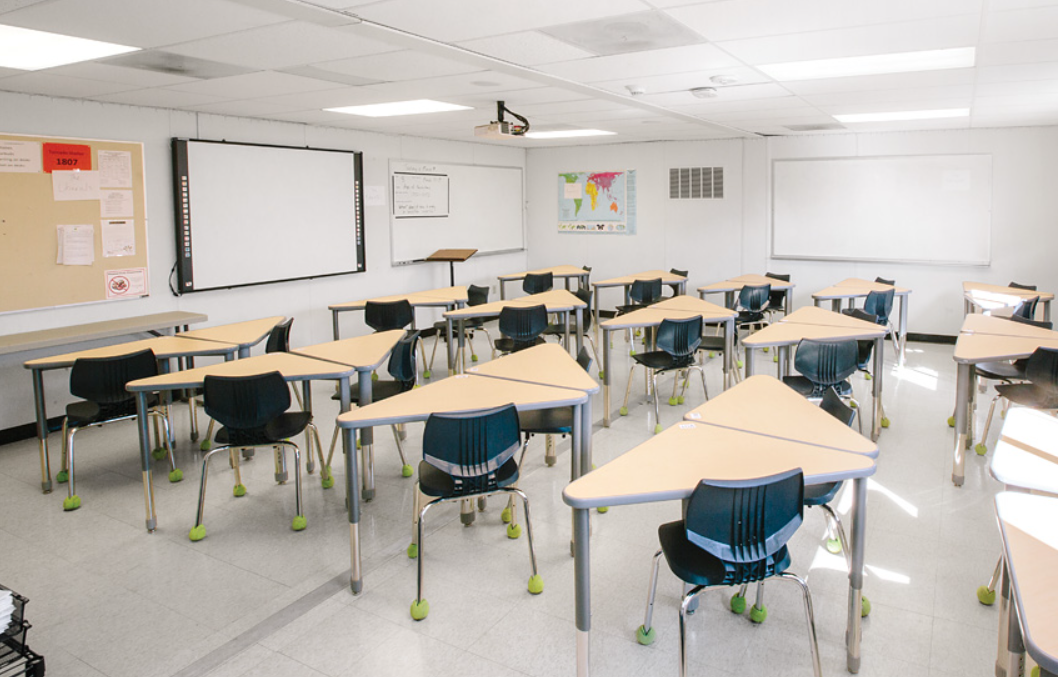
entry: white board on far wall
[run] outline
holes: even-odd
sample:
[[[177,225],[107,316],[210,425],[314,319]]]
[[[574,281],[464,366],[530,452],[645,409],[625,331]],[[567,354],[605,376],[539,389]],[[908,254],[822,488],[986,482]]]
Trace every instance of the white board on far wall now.
[[[992,156],[985,154],[958,155],[855,157],[774,160],[772,167],[772,254],[773,258],[981,265],[990,264],[992,189]]]

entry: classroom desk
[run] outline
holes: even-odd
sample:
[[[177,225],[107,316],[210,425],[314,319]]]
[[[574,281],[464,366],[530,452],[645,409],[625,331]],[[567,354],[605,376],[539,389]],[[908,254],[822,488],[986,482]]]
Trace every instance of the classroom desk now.
[[[463,360],[455,360],[455,342],[449,341],[447,345],[449,369],[449,375],[453,374],[453,364],[461,372],[465,370],[465,321],[469,319],[498,317],[503,307],[528,307],[542,304],[546,306],[547,313],[558,313],[563,315],[565,326],[564,345],[569,351],[570,325],[570,313],[575,312],[577,330],[576,335],[576,351],[579,352],[583,346],[583,332],[578,329],[583,326],[583,311],[588,305],[567,290],[552,290],[547,292],[447,311],[444,313],[449,336],[458,335],[458,348]],[[458,334],[453,325],[458,322]]]
[[[436,307],[450,309],[461,307],[468,302],[468,292],[464,285],[410,293],[385,296],[327,306],[332,313],[332,329],[334,341],[340,340],[339,313],[364,310],[369,301],[382,303],[408,300],[413,309],[417,307]],[[414,310],[411,328],[416,329]]]
[[[265,339],[276,325],[286,319],[283,315],[222,325],[179,333],[180,337],[234,344],[238,346],[238,354],[240,359],[250,357],[250,348]]]
[[[126,389],[136,394],[147,530],[152,533],[157,526],[152,483],[151,464],[146,415],[148,393],[197,388],[202,388],[206,375],[223,376],[247,376],[278,371],[287,382],[302,382],[306,397],[309,391],[308,382],[312,380],[338,380],[342,411],[347,411],[350,403],[349,390],[349,377],[357,371],[353,367],[291,353],[276,352],[253,357],[175,372],[130,382]],[[370,387],[370,372],[360,372],[367,374],[368,390]],[[362,391],[365,378],[360,377]]]
[[[1058,587],[1055,583],[1058,564],[1058,498],[1011,492],[1001,492],[995,496],[995,508],[1004,550],[1004,593],[1009,594],[1007,626],[1006,665],[996,665],[996,674],[1016,677],[1022,674],[1025,650],[1038,663],[1042,677],[1058,676],[1058,622],[1053,611],[1058,601]]]
[[[1044,308],[1044,321],[1051,321],[1051,303],[1055,297],[1053,293],[1020,289],[1012,287],[976,282],[963,282],[964,315],[972,314],[974,306],[981,307],[983,311],[988,312],[1001,308],[1014,308],[1025,300],[1038,297]]]
[[[629,295],[632,284],[637,280],[648,280],[660,278],[663,285],[678,284],[678,295],[686,295],[686,285],[687,281],[685,277],[661,270],[651,270],[613,278],[601,281],[593,282],[595,304],[594,305],[594,323],[597,328],[600,323],[600,292],[602,288],[624,287],[624,304],[628,306],[631,302]]]
[[[540,269],[498,276],[500,297],[501,301],[505,299],[505,283],[524,279],[528,274],[541,274],[552,273],[554,279],[565,279],[565,290],[570,290],[570,278],[578,278],[581,286],[587,286],[590,273],[581,267],[569,265],[560,265]]]
[[[595,507],[623,505],[687,499],[701,479],[728,480],[756,478],[801,467],[807,484],[853,480],[853,506],[851,530],[851,566],[846,638],[848,671],[857,672],[860,664],[861,607],[865,542],[867,477],[875,473],[875,462],[869,453],[850,453],[832,447],[843,444],[848,429],[835,419],[817,419],[820,425],[803,425],[797,436],[811,436],[813,444],[695,421],[682,421],[566,487],[562,499],[573,508],[575,529],[575,595],[578,677],[590,675],[591,582],[588,510]],[[714,404],[720,407],[740,407],[767,414],[778,405],[760,399],[759,379],[749,379],[695,410],[705,418]],[[800,408],[814,406],[801,398]]]
[[[657,327],[666,319],[678,320],[701,316],[704,324],[715,324],[724,326],[725,349],[723,355],[724,387],[730,387],[734,382],[734,366],[733,351],[735,311],[689,296],[681,295],[660,302],[645,308],[633,311],[605,321],[600,325],[603,331],[602,341],[603,351],[603,397],[604,405],[603,425],[609,428],[611,421],[610,387],[613,381],[610,352],[611,332],[635,328]]]
[[[881,409],[884,368],[884,340],[887,330],[882,326],[822,309],[802,308],[778,323],[774,323],[754,333],[741,342],[746,349],[745,368],[747,378],[753,374],[753,349],[772,347],[778,348],[778,374],[785,375],[789,372],[789,349],[803,339],[824,340],[874,340],[873,373],[871,439],[877,441],[881,427]],[[817,322],[828,321],[833,324],[825,325]]]
[[[962,486],[965,476],[965,453],[973,446],[972,409],[974,405],[975,365],[979,363],[1027,358],[1039,347],[1058,348],[1058,333],[1012,322],[998,318],[980,318],[969,314],[964,320],[964,328],[969,327],[972,331],[961,332],[957,339],[953,357],[957,365],[955,420],[955,435],[952,480],[956,486]],[[978,330],[984,325],[996,331],[1005,330],[1013,333],[1005,335],[984,333]]]
[[[793,301],[792,293],[795,286],[792,282],[755,274],[745,274],[720,282],[697,288],[698,293],[700,298],[704,299],[707,294],[724,293],[725,297],[724,306],[730,308],[735,308],[735,293],[741,290],[743,286],[749,286],[771,285],[773,291],[785,291],[786,296],[784,306],[784,314],[790,314]]]
[[[385,362],[393,349],[405,334],[404,330],[390,330],[347,339],[334,341],[296,349],[292,349],[292,353],[353,367],[358,374],[359,406],[365,406],[372,401],[372,383],[371,374]],[[366,428],[361,431],[361,456],[363,489],[362,494],[366,501],[373,500],[375,493],[373,443],[373,429]],[[311,411],[311,399],[309,389],[305,388],[304,410]],[[322,468],[321,479],[329,472],[329,468]]]
[[[357,429],[385,425],[393,425],[427,420],[432,413],[459,413],[489,408],[513,403],[519,411],[574,406],[574,431],[572,437],[571,474],[577,478],[591,468],[591,432],[590,395],[584,391],[472,374],[460,374],[342,414],[337,419],[347,445],[352,445],[352,433]],[[355,467],[350,467],[350,455],[346,454],[346,486],[350,524],[351,591],[355,594],[362,592],[362,577],[359,535],[359,489],[355,481]],[[507,356],[496,362],[513,359]],[[574,367],[581,368],[570,358]]]
[[[79,351],[31,360],[24,364],[32,373],[37,432],[40,454],[43,493],[50,493],[52,489],[48,443],[46,402],[42,375],[44,371],[71,367],[78,358],[110,357],[128,354],[147,349],[153,350],[163,369],[168,370],[168,361],[173,358],[200,356],[223,356],[227,360],[231,360],[238,349],[237,345],[219,342],[190,339],[178,336],[162,336],[133,342]]]
[[[0,355],[8,354],[68,345],[77,343],[140,333],[149,333],[156,334],[160,331],[171,328],[176,332],[182,327],[206,321],[209,317],[205,314],[179,311],[174,311],[56,328],[11,334],[0,336]]]
[[[904,358],[907,339],[908,317],[908,299],[912,290],[856,278],[848,278],[829,287],[812,294],[814,305],[820,306],[823,301],[831,301],[832,309],[836,312],[841,310],[842,301],[846,301],[849,308],[854,307],[854,299],[866,297],[871,291],[886,291],[893,288],[895,297],[899,302],[898,321],[896,330],[900,340],[900,345],[896,346],[902,365]]]

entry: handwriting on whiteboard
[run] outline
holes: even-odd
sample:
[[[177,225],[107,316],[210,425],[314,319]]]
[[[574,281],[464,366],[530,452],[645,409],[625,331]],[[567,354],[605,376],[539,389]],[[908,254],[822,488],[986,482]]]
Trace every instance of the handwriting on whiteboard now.
[[[392,176],[392,196],[393,214],[395,218],[449,217],[449,177],[444,174],[394,172]]]

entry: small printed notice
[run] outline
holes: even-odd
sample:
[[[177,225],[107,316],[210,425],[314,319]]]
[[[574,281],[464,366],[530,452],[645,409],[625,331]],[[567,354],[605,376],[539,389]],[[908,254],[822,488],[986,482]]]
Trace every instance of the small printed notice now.
[[[966,192],[970,191],[971,183],[971,172],[968,170],[947,170],[942,172],[942,190],[954,192]]]
[[[8,140],[0,140],[0,172],[19,173],[38,173],[42,171],[42,165],[41,144],[36,142]]]
[[[55,201],[100,200],[99,177],[98,172],[74,170],[76,171],[57,171],[52,173],[53,197]]]
[[[385,206],[387,202],[386,197],[386,190],[385,186],[377,186],[365,185],[364,200],[365,207],[381,206]]]
[[[57,229],[58,239],[58,252],[57,263],[61,265],[92,265],[94,261],[94,227],[90,225],[58,225]]]
[[[100,175],[100,185],[109,188],[132,188],[132,159],[131,152],[123,151],[98,150],[97,154],[98,168]]]
[[[141,296],[147,295],[147,283],[146,268],[140,268],[109,270],[105,272],[106,280],[106,295],[108,299]]]
[[[102,248],[104,257],[111,257],[134,256],[136,251],[134,220],[103,220],[102,225]]]
[[[109,218],[132,217],[134,213],[133,191],[129,190],[102,190],[99,197],[100,201],[100,214],[101,218]]]
[[[87,171],[92,169],[91,147],[87,145],[54,143],[43,143],[43,170],[48,173],[59,170],[76,170]]]

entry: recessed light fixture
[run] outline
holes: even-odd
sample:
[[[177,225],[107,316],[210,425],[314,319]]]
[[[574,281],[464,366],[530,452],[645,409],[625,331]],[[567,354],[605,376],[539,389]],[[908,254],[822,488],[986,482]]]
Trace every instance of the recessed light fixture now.
[[[728,75],[717,75],[711,77],[710,81],[716,84],[724,86],[734,84],[738,82],[738,78],[734,76]]]
[[[843,123],[901,121],[966,117],[970,115],[970,108],[922,110],[837,115],[832,115],[835,119]]]
[[[698,87],[689,90],[692,95],[697,98],[715,98],[718,94],[718,90],[713,87]]]
[[[470,110],[471,107],[424,99],[355,106],[328,108],[323,110],[333,112],[371,117],[382,117],[456,111],[461,110]]]
[[[975,62],[975,47],[897,53],[761,65],[756,68],[778,81],[792,81],[896,73],[938,70],[973,67]]]
[[[541,131],[531,131],[525,134],[526,138],[543,139],[550,139],[612,135],[617,134],[613,132],[594,129],[577,129],[575,130]]]
[[[475,86],[484,87],[495,87],[500,86],[501,83],[493,81],[481,80],[477,80],[470,83],[470,84]]]
[[[33,71],[122,54],[139,50],[139,48],[5,25],[0,25],[0,67],[22,70]]]

